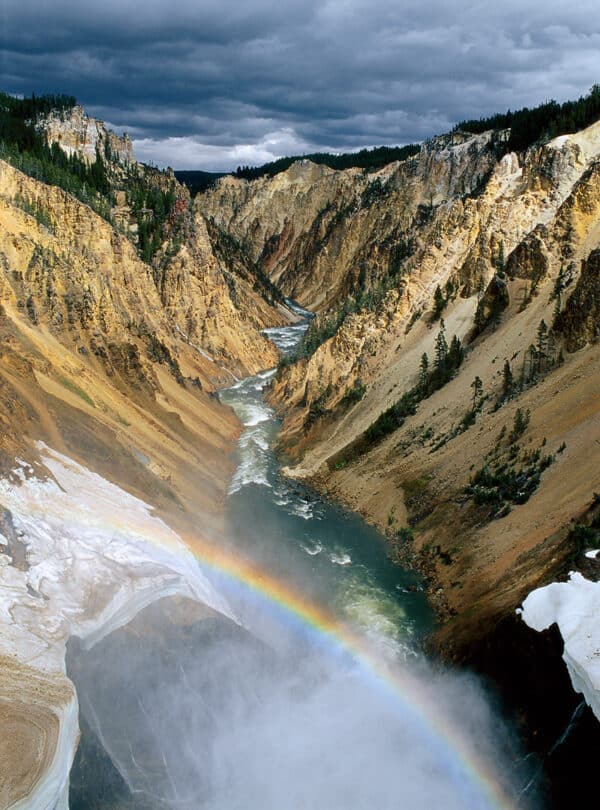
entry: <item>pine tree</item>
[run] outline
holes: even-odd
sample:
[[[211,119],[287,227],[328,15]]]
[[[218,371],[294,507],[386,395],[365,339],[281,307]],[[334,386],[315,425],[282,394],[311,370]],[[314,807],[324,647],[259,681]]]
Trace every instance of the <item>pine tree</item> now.
[[[475,336],[479,335],[485,328],[487,323],[486,310],[485,304],[483,299],[480,299],[478,302],[474,318]]]
[[[471,387],[473,391],[473,402],[472,409],[476,410],[480,399],[482,395],[483,388],[483,384],[481,378],[477,375],[471,384]]]
[[[445,374],[447,362],[448,348],[443,321],[441,327],[436,339],[435,350],[436,359],[435,362],[436,369],[442,376]]]
[[[530,410],[523,411],[521,408],[518,408],[514,417],[513,429],[509,435],[509,443],[513,444],[526,430],[530,420]]]
[[[551,298],[555,298],[560,297],[560,293],[562,292],[566,285],[566,274],[564,268],[562,264],[556,279]]]
[[[530,382],[535,378],[537,369],[537,351],[536,347],[531,343],[525,355],[525,363],[528,363],[529,367],[529,371],[526,379]]]
[[[454,334],[447,355],[447,364],[448,372],[451,373],[458,369],[458,368],[462,362],[464,356],[464,352],[459,338]]]
[[[439,285],[438,285],[434,293],[434,301],[433,320],[440,318],[441,314],[445,307],[447,302],[445,298]]]
[[[423,353],[420,364],[419,379],[418,386],[421,396],[425,396],[427,392],[428,385],[429,379],[429,361],[427,353]]]
[[[508,358],[505,362],[503,370],[503,397],[510,397],[512,393],[513,389],[514,381],[513,375]]]

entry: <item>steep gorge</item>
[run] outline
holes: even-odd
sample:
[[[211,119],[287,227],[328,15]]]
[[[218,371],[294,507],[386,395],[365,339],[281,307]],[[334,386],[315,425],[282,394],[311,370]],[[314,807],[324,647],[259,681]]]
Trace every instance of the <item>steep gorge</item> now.
[[[556,635],[541,637],[521,625],[514,611],[529,592],[576,569],[597,580],[597,565],[582,553],[597,542],[597,500],[600,489],[600,351],[597,341],[598,248],[600,244],[600,123],[579,132],[533,146],[521,154],[506,152],[503,132],[471,136],[458,132],[423,145],[420,155],[369,176],[353,169],[341,174],[299,163],[285,176],[255,181],[223,180],[199,199],[204,211],[230,229],[287,292],[317,310],[322,336],[297,361],[280,369],[269,398],[284,420],[278,446],[288,462],[287,474],[312,484],[365,516],[388,534],[393,555],[424,573],[440,624],[430,643],[445,656],[472,665],[492,678],[524,722],[530,744],[544,755],[559,736],[576,702],[561,661],[561,641]],[[437,383],[439,352],[455,335],[460,342],[458,364]],[[545,700],[533,700],[537,655],[546,662]],[[558,802],[569,800],[568,765],[556,770],[554,789]],[[598,729],[588,723],[588,744],[597,745]],[[319,175],[306,192],[301,178]],[[546,700],[565,709],[549,715]]]
[[[205,214],[243,243],[251,255],[287,295],[310,309],[321,310],[343,302],[344,298],[360,289],[367,289],[395,271],[416,248],[415,238],[427,238],[422,226],[429,220],[432,208],[462,195],[474,193],[496,163],[496,148],[503,134],[488,133],[473,138],[458,132],[426,142],[418,155],[406,161],[393,163],[376,172],[368,173],[356,168],[340,172],[302,160],[272,179],[264,178],[251,182],[226,177],[198,199]]]
[[[273,302],[249,269],[232,267],[216,256],[202,215],[187,202],[182,186],[176,191],[183,205],[185,240],[166,238],[150,264],[139,259],[131,210],[125,204],[125,192],[116,191],[115,225],[60,188],[41,183],[0,161],[0,568],[2,627],[0,631],[0,723],[5,731],[0,747],[0,806],[5,807],[68,807],[68,772],[78,741],[77,698],[65,671],[64,650],[71,635],[91,640],[127,622],[144,605],[170,594],[228,611],[203,579],[181,534],[198,542],[223,537],[223,509],[239,422],[212,394],[236,378],[276,364],[277,351],[259,329],[295,320],[283,302]],[[124,166],[117,152],[111,172],[119,184],[133,172],[139,183],[173,185],[171,177],[129,162]],[[73,120],[58,118],[50,131],[68,146]],[[117,147],[96,121],[92,130]],[[85,157],[86,142],[72,141]]]
[[[257,256],[264,267],[292,294],[295,279],[304,292],[304,302],[323,310],[356,293],[358,267],[373,286],[390,272],[390,255],[409,244],[379,305],[347,314],[334,336],[322,343],[311,356],[281,370],[270,398],[285,419],[279,443],[292,460],[290,474],[317,482],[385,528],[391,511],[396,525],[417,526],[412,551],[438,583],[446,583],[441,615],[456,615],[452,633],[456,639],[464,605],[488,599],[491,612],[517,603],[533,584],[521,573],[500,592],[496,583],[514,568],[516,558],[583,511],[598,484],[594,462],[582,464],[585,448],[597,425],[597,388],[594,304],[586,314],[582,290],[593,287],[595,254],[600,234],[599,181],[600,125],[577,134],[560,138],[521,154],[497,154],[503,133],[469,136],[458,133],[426,143],[420,155],[368,177],[352,169],[347,173],[296,164],[290,176],[252,182],[225,179],[198,201],[208,216],[219,216]],[[537,446],[545,438],[550,451],[566,440],[568,450],[546,473],[538,494],[518,508],[518,517],[482,523],[476,511],[468,517],[462,493],[497,442],[502,427],[508,430],[517,407],[532,412],[526,443]],[[376,418],[416,384],[424,351],[432,364],[442,318],[448,342],[456,334],[466,354],[455,378],[420,402],[417,413],[374,447],[354,447]],[[502,371],[506,360],[517,379],[544,320],[556,359],[563,348],[561,365],[544,364],[544,372],[514,396],[502,398]],[[323,208],[347,184],[353,189],[343,202],[353,209],[322,235]],[[464,431],[460,426],[473,398],[472,381],[477,376],[482,381],[484,404],[477,408],[474,427]],[[259,232],[264,207],[272,203],[280,218]],[[297,186],[305,175],[313,196],[308,206]],[[556,496],[565,478],[572,483],[568,499]],[[434,506],[428,525],[420,525],[419,512]],[[435,314],[434,291],[442,291],[443,311]],[[365,200],[365,190],[378,183],[378,197]],[[270,250],[275,242],[288,245],[285,254]],[[461,525],[460,548],[456,548],[456,525]],[[543,578],[542,566],[528,575]],[[355,387],[365,388],[353,403]],[[329,292],[319,299],[312,288]]]
[[[135,164],[128,145],[77,108],[69,115],[51,116],[44,129],[50,140],[91,160],[99,147],[111,156],[112,208],[105,219],[61,189],[38,182],[0,162],[0,508],[1,577],[10,632],[2,634],[0,710],[17,743],[0,751],[17,777],[0,785],[0,803],[25,807],[35,791],[40,807],[66,800],[65,776],[77,743],[76,696],[64,670],[64,646],[70,635],[96,639],[166,592],[201,601],[227,616],[227,608],[195,573],[181,539],[222,538],[223,504],[232,469],[231,452],[240,423],[212,394],[236,379],[276,365],[278,354],[260,330],[295,321],[283,294],[316,311],[318,325],[332,317],[336,327],[312,352],[280,367],[269,397],[283,421],[278,447],[290,463],[286,470],[358,511],[389,534],[391,554],[425,574],[440,624],[430,644],[443,654],[512,683],[496,659],[510,649],[519,668],[535,635],[516,620],[514,610],[531,590],[565,574],[567,565],[596,573],[573,529],[595,520],[600,479],[600,395],[598,331],[600,215],[600,124],[516,154],[506,152],[507,132],[455,133],[426,142],[418,155],[375,172],[335,171],[303,160],[275,177],[248,182],[227,176],[193,201],[171,175]],[[154,216],[148,208],[134,210],[126,184],[174,191],[176,216],[143,262],[140,230]],[[93,540],[84,530],[96,507],[108,510],[125,503],[121,525]],[[419,371],[426,353],[429,375],[437,371],[442,335],[448,355],[456,335],[461,356],[440,384]],[[70,515],[103,566],[89,568],[65,522]],[[558,641],[545,638],[537,647],[558,667]],[[46,536],[26,521],[37,509],[47,522]],[[132,538],[138,533],[156,539],[155,548],[139,550]],[[49,572],[44,566],[53,555],[67,564]],[[14,763],[25,752],[37,752],[20,770]],[[77,505],[78,485],[90,500]]]

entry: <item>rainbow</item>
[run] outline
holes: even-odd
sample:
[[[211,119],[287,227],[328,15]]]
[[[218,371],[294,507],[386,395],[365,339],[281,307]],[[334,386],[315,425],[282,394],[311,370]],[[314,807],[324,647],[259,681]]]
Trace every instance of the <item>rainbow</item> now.
[[[442,715],[434,710],[423,683],[405,668],[391,667],[368,647],[367,642],[325,610],[254,562],[244,558],[237,549],[234,554],[190,532],[175,533],[161,520],[151,514],[151,507],[70,459],[40,444],[43,462],[57,480],[41,482],[34,478],[27,480],[19,467],[14,474],[24,484],[19,487],[1,479],[3,500],[15,515],[27,515],[28,519],[44,517],[44,538],[58,528],[60,536],[66,519],[70,525],[72,538],[86,537],[88,543],[97,530],[109,528],[122,535],[123,540],[146,543],[178,557],[192,555],[201,567],[209,569],[228,589],[242,588],[258,597],[297,627],[311,631],[324,647],[356,662],[361,672],[370,677],[411,717],[418,721],[419,728],[443,758],[446,768],[471,791],[471,806],[483,810],[514,810],[516,804],[504,789],[497,774]]]
[[[360,664],[364,672],[396,700],[400,700],[405,710],[417,719],[430,739],[444,744],[449,765],[457,775],[463,775],[476,789],[482,808],[495,808],[499,810],[514,810],[516,805],[499,782],[498,776],[466,742],[445,718],[433,712],[422,685],[406,670],[391,667],[374,654],[360,637],[322,608],[307,600],[304,595],[272,576],[269,572],[246,559],[226,552],[196,537],[183,535],[184,540],[198,562],[237,587],[244,588],[270,603],[284,615],[316,634],[317,638],[327,642],[334,650],[349,656]]]

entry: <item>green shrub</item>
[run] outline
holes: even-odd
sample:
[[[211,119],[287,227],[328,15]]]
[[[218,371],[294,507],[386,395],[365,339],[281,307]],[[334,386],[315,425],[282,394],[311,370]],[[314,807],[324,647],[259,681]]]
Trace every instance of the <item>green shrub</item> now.
[[[342,398],[341,403],[346,406],[349,406],[357,403],[363,398],[366,392],[366,386],[359,381],[355,381],[352,387],[348,389]]]
[[[414,539],[414,533],[412,527],[402,527],[396,532],[397,539],[401,542],[412,542]]]
[[[589,126],[600,118],[600,85],[595,84],[588,94],[575,101],[568,101],[560,104],[552,100],[533,108],[525,108],[476,120],[461,121],[454,129],[477,133],[493,129],[511,129],[510,136],[504,148],[509,151],[518,151],[526,148],[542,138],[552,138],[562,134],[576,132]]]
[[[508,439],[510,444],[514,444],[521,435],[523,435],[529,424],[530,418],[530,410],[524,411],[519,407],[515,413],[513,427]]]

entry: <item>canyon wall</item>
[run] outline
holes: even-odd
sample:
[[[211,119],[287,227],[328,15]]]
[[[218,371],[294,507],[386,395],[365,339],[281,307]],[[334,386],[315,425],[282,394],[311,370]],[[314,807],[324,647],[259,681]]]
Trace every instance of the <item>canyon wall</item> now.
[[[530,749],[546,759],[550,793],[559,807],[586,800],[595,789],[592,776],[573,785],[572,768],[591,768],[600,732],[590,711],[583,715],[573,688],[598,681],[594,674],[569,679],[562,657],[564,640],[552,629],[538,636],[514,612],[529,594],[577,570],[592,583],[599,578],[600,564],[591,552],[600,546],[598,495],[600,488],[600,354],[597,325],[600,230],[600,123],[581,132],[537,145],[520,154],[504,153],[492,135],[434,141],[405,164],[382,170],[375,200],[364,194],[374,179],[351,173],[356,190],[349,207],[329,229],[321,229],[319,216],[291,246],[279,277],[293,295],[295,277],[318,313],[313,340],[292,363],[282,366],[269,397],[284,422],[278,444],[288,472],[363,514],[389,536],[391,556],[422,571],[439,624],[429,643],[439,654],[484,673],[502,694]],[[594,613],[570,618],[560,611],[561,628],[578,627],[578,638],[591,639],[582,654],[597,640]],[[263,267],[279,272],[277,248],[262,255]],[[258,202],[268,194],[268,181],[262,180]],[[551,618],[530,624],[539,629],[551,623]],[[292,220],[286,223],[286,235],[296,231]],[[555,750],[568,727],[568,742]],[[270,245],[284,243],[284,236],[271,238]],[[394,192],[393,177],[403,178]],[[250,200],[252,184],[242,190]]]
[[[58,144],[68,156],[75,154],[90,162],[95,161],[97,152],[104,158],[107,154],[113,159],[126,165],[134,163],[133,147],[130,137],[125,133],[121,136],[106,128],[104,122],[87,115],[82,106],[76,105],[70,108],[52,111],[40,117],[36,122],[36,128],[45,135],[48,145]]]
[[[286,292],[321,313],[316,323],[334,322],[333,335],[322,329],[319,346],[280,371],[270,397],[284,421],[279,448],[290,459],[289,474],[313,482],[388,531],[397,555],[425,572],[442,623],[436,642],[456,656],[572,556],[569,528],[585,514],[600,485],[598,345],[596,323],[597,249],[600,242],[600,124],[531,148],[522,154],[506,153],[504,132],[470,135],[458,132],[427,142],[417,156],[368,175],[358,170],[337,172],[302,161],[280,175],[251,182],[226,177],[197,201],[208,218],[229,229]],[[439,389],[418,390],[424,352],[433,381],[440,330],[447,347],[455,335],[460,341],[461,362]],[[520,496],[501,480],[503,474],[532,488]],[[511,439],[518,410],[526,423],[521,437]],[[416,400],[405,413],[397,404],[407,392]],[[393,423],[380,431],[378,419],[387,410]]]
[[[596,560],[582,554],[597,528],[597,494],[600,490],[600,347],[598,343],[600,212],[600,124],[516,154],[506,151],[507,132],[454,133],[425,142],[418,155],[375,172],[337,171],[302,160],[275,177],[248,182],[227,176],[193,201],[171,175],[134,163],[129,144],[76,108],[39,122],[50,142],[89,161],[107,154],[110,195],[105,218],[57,187],[43,185],[0,162],[0,569],[4,622],[0,631],[0,712],[19,744],[0,748],[1,769],[16,776],[0,785],[0,801],[8,806],[65,807],[68,770],[77,738],[76,695],[64,672],[64,646],[70,634],[93,639],[163,593],[193,599],[228,615],[194,570],[188,548],[203,539],[219,540],[223,530],[223,506],[239,424],[213,394],[238,378],[277,364],[277,352],[260,330],[295,320],[284,295],[316,311],[310,346],[280,368],[269,397],[282,419],[279,446],[289,473],[329,493],[382,528],[390,539],[390,555],[422,571],[440,624],[430,643],[448,657],[480,665],[516,637],[524,650],[531,641],[515,632],[515,609],[530,591],[564,575],[570,566],[595,577]],[[174,198],[149,250],[141,235],[159,216],[148,204],[149,190]],[[81,535],[70,535],[73,513]]]
[[[240,424],[230,410],[220,404],[213,392],[242,376],[275,365],[278,352],[259,330],[294,318],[280,299],[269,301],[251,269],[238,267],[215,254],[204,217],[190,206],[183,209],[186,240],[165,239],[150,263],[142,261],[131,238],[64,190],[35,181],[0,162],[0,612],[0,719],[5,733],[0,744],[0,803],[1,807],[67,808],[69,770],[78,739],[77,695],[64,670],[65,645],[73,634],[89,643],[132,618],[145,605],[170,594],[230,615],[200,574],[190,550],[197,543],[221,541],[223,529],[223,509]]]

